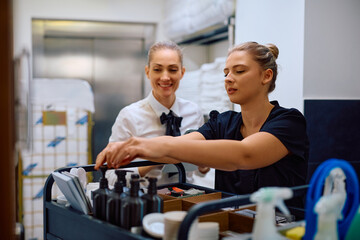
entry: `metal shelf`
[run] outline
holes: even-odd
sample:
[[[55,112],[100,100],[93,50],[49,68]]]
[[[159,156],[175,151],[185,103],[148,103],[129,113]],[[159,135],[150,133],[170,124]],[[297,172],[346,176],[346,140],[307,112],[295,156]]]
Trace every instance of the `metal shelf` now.
[[[235,17],[230,17],[227,21],[220,23],[214,25],[192,34],[181,37],[172,40],[175,42],[180,45],[181,44],[191,44],[206,45],[214,43],[225,40],[229,40],[229,45],[232,46],[234,42]]]

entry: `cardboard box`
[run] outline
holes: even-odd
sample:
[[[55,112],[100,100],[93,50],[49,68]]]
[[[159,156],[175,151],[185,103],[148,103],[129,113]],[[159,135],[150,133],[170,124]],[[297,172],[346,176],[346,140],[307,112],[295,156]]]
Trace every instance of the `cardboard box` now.
[[[254,218],[235,213],[237,211],[244,209],[249,209],[254,210],[256,209],[255,205],[253,206],[249,206],[233,210],[222,211],[214,213],[208,214],[203,215],[199,217],[199,222],[219,222],[219,232],[220,238],[228,236],[227,232],[246,233],[251,233],[253,226],[254,222]]]
[[[201,202],[205,202],[213,200],[218,200],[222,198],[222,193],[220,192],[214,192],[216,193],[211,193],[200,195],[195,196],[191,197],[183,198],[182,201],[182,207],[184,211],[188,211],[193,205]]]
[[[164,212],[173,211],[179,211],[184,210],[182,211],[187,211],[195,204],[208,201],[221,199],[222,197],[222,193],[220,192],[214,192],[216,193],[211,193],[200,195],[189,197],[183,198],[179,198],[168,195],[159,194],[159,195],[164,201]]]
[[[183,210],[182,205],[182,200],[180,199],[171,199],[167,200],[164,200],[163,205],[164,203],[163,208],[163,213],[171,211],[181,211]]]

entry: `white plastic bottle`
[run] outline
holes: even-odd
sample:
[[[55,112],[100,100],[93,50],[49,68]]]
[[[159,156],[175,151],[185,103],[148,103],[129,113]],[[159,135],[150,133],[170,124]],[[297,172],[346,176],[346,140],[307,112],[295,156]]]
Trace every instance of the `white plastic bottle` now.
[[[322,196],[316,204],[314,210],[318,215],[317,232],[315,235],[314,240],[337,240],[338,238],[337,222],[341,217],[341,207],[343,203],[346,196],[341,193],[333,193],[333,194]]]
[[[257,192],[256,192],[251,195],[250,200],[257,203],[257,212],[256,216],[253,230],[252,235],[252,240],[261,240],[265,239],[270,240],[281,240],[286,238],[277,232],[275,224],[275,205],[285,214],[289,215],[289,212],[284,203],[283,200],[291,198],[293,194],[292,190],[288,188],[272,187],[260,188]]]
[[[314,237],[315,240],[338,240],[338,226],[337,222],[342,219],[342,214],[341,214],[346,198],[345,182],[346,176],[341,168],[334,168],[329,174],[325,181],[323,196],[321,197],[315,205],[314,210],[318,214],[317,223],[317,231]]]

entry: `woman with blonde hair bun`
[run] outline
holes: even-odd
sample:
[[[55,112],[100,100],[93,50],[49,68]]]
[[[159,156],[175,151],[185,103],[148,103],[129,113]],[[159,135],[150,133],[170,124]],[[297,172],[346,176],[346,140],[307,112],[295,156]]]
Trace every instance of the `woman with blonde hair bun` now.
[[[196,131],[186,135],[177,137],[164,136],[148,139],[135,137],[123,142],[117,142],[103,150],[97,157],[96,169],[106,161],[109,167],[115,168],[128,163],[138,156],[157,162],[187,162],[216,169],[215,180],[215,189],[238,194],[246,194],[254,192],[262,187],[272,186],[291,187],[305,184],[306,180],[309,145],[306,130],[306,120],[298,109],[281,107],[277,101],[270,101],[268,96],[275,88],[277,73],[277,65],[276,60],[279,54],[278,48],[274,44],[263,45],[253,42],[247,42],[236,46],[229,51],[224,70],[225,78],[224,82],[227,93],[232,103],[241,105],[241,112],[231,111],[220,113],[213,111],[210,115],[210,120]],[[290,206],[303,207],[302,199],[291,199]]]

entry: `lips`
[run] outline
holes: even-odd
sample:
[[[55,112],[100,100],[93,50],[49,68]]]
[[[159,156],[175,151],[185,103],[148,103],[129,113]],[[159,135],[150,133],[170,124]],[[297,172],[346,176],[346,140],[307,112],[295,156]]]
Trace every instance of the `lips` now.
[[[228,88],[227,91],[228,94],[230,95],[236,92],[238,90],[234,88]]]
[[[171,83],[165,84],[161,84],[160,82],[159,86],[163,88],[165,88],[173,86],[173,84]]]

